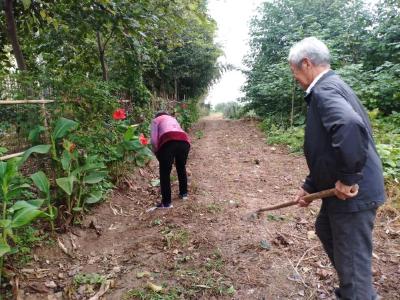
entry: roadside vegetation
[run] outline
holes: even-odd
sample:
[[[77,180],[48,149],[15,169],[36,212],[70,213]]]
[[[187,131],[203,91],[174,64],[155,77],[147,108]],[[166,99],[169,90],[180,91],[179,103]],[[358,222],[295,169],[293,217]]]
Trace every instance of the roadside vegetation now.
[[[3,208],[0,220],[0,266],[1,292],[8,293],[12,276],[1,271],[4,266],[8,269],[29,259],[30,248],[58,232],[65,232],[70,226],[79,224],[90,207],[106,199],[111,189],[129,180],[133,169],[146,165],[152,157],[148,138],[150,121],[157,110],[166,110],[175,115],[186,130],[209,109],[202,103],[208,88],[220,75],[221,67],[216,61],[222,52],[213,40],[217,24],[207,15],[206,0],[187,1],[144,0],[139,2],[127,0],[119,1],[104,0],[98,1],[21,1],[5,0],[0,5],[0,100],[22,101],[0,105],[0,157],[5,158],[0,161],[0,202]],[[24,152],[23,156],[7,158],[17,152]],[[28,102],[33,100],[44,100],[45,104]]]
[[[307,36],[316,36],[327,43],[332,55],[332,66],[355,91],[369,112],[374,130],[378,151],[382,159],[389,195],[394,206],[399,208],[400,204],[399,190],[400,170],[400,96],[399,92],[400,74],[400,6],[399,1],[381,0],[373,8],[369,2],[360,0],[350,2],[342,0],[332,1],[320,0],[313,3],[313,9],[309,9],[308,1],[279,0],[265,3],[261,6],[260,14],[253,19],[251,26],[251,51],[246,60],[249,71],[246,72],[248,79],[244,88],[245,96],[242,102],[242,116],[247,112],[255,112],[262,120],[262,128],[266,134],[268,142],[274,144],[287,144],[292,152],[301,152],[305,111],[304,94],[292,78],[287,61],[289,49],[296,42]]]

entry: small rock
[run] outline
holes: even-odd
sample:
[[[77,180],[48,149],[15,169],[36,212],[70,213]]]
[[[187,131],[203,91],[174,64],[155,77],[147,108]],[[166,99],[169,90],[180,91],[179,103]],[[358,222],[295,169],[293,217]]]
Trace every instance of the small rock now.
[[[45,281],[45,286],[49,288],[56,288],[57,286],[57,284],[53,281],[47,281],[46,283]]]

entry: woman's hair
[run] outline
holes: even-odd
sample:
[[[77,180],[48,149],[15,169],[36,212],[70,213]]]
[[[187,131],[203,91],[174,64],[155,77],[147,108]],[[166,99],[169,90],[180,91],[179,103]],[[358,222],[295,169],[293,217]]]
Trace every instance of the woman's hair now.
[[[329,51],[327,47],[323,42],[318,39],[314,37],[308,37],[293,45],[290,51],[288,59],[290,63],[301,67],[302,60],[307,57],[314,65],[318,66],[323,65],[330,66],[330,55]]]
[[[168,112],[164,111],[158,111],[157,113],[156,111],[155,118],[156,118],[163,115],[170,115]]]

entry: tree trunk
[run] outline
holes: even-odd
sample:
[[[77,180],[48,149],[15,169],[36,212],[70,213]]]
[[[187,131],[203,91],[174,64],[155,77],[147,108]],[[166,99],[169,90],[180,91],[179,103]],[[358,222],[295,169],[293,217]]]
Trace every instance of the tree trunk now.
[[[105,59],[105,47],[102,46],[101,41],[100,32],[97,31],[96,34],[97,38],[97,42],[99,51],[99,57],[102,69],[102,77],[104,81],[108,81],[108,73],[106,64]]]
[[[9,38],[12,45],[13,52],[17,62],[18,69],[23,70],[21,71],[27,70],[26,64],[18,41],[16,26],[14,17],[13,8],[13,0],[4,0],[4,7],[6,20],[7,32]]]
[[[178,82],[176,76],[174,76],[174,95],[175,101],[178,101]]]
[[[291,108],[290,125],[291,129],[293,127],[294,117],[294,108],[295,92],[295,82],[296,81],[292,80],[292,95]]]

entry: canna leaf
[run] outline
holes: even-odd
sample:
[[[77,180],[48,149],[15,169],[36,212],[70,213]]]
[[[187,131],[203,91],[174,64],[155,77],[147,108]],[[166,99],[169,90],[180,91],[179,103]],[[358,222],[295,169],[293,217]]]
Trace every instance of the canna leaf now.
[[[55,127],[51,135],[54,141],[58,139],[62,138],[68,133],[71,131],[75,130],[78,126],[79,124],[76,122],[72,120],[64,118],[60,118],[56,123]]]
[[[0,257],[2,257],[7,253],[11,251],[11,249],[9,245],[7,243],[2,240],[0,240]]]
[[[19,162],[19,165],[22,165],[28,158],[32,153],[35,153],[44,154],[49,152],[51,146],[49,145],[38,145],[30,148],[24,152],[23,156]]]
[[[12,228],[16,228],[21,227],[30,223],[35,219],[41,215],[43,215],[43,212],[37,209],[27,208],[25,208],[18,211],[13,218],[11,222],[11,226]]]
[[[102,196],[103,196],[101,191],[95,191],[91,193],[90,193],[88,197],[85,199],[85,203],[88,204],[94,204],[102,200]]]
[[[46,194],[46,196],[49,195],[50,191],[50,185],[49,181],[47,177],[43,171],[38,171],[30,176],[32,180],[38,189],[42,192]]]
[[[36,209],[40,208],[43,204],[45,200],[43,199],[37,199],[35,200],[31,200],[27,201],[23,200],[17,201],[13,206],[8,209],[9,212],[13,213],[18,210],[30,208],[31,209]]]
[[[73,176],[69,176],[67,177],[57,178],[56,181],[57,185],[66,193],[69,195],[71,195],[73,190],[73,183],[75,179],[75,177]]]
[[[96,172],[97,171],[89,173],[87,176],[86,175],[83,179],[83,182],[89,184],[93,184],[97,183],[101,181],[107,176],[107,172],[106,171]]]
[[[11,222],[11,220],[7,219],[0,219],[0,228],[5,228],[10,226]]]

